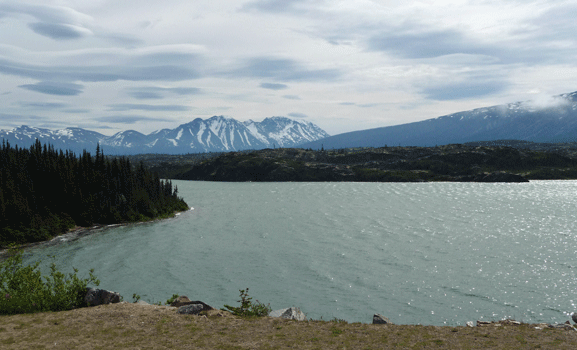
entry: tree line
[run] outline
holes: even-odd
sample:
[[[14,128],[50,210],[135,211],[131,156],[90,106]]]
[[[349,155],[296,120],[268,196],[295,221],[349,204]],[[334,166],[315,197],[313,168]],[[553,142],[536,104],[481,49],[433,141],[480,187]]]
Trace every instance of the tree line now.
[[[178,211],[188,210],[188,205],[178,195],[178,191],[171,182],[161,180],[157,174],[146,170],[142,163],[134,167],[127,158],[106,159],[98,144],[95,157],[85,150],[81,155],[77,156],[71,151],[55,150],[52,145],[41,144],[38,140],[29,149],[13,147],[7,142],[3,141],[0,151],[0,246],[4,247],[11,243],[19,244],[47,240],[76,226],[142,221],[169,216]]]

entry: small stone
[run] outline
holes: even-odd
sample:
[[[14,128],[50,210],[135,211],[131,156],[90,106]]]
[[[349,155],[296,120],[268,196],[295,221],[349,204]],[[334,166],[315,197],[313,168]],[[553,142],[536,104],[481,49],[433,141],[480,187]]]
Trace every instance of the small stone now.
[[[300,321],[306,321],[307,319],[305,315],[299,308],[295,307],[290,307],[292,308],[288,308],[272,311],[270,312],[268,316],[271,317],[275,317],[279,318],[295,320]]]
[[[469,327],[474,327],[474,325],[473,321],[468,321],[467,323],[466,321],[466,326]]]
[[[393,324],[390,319],[387,318],[380,314],[374,314],[373,319],[373,324]]]

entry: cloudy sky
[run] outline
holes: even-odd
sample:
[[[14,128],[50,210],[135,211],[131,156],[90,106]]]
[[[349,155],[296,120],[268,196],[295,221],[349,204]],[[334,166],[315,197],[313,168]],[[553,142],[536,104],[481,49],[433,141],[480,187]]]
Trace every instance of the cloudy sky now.
[[[577,90],[577,1],[457,0],[436,1],[338,0],[196,0],[114,0],[45,0],[39,1],[0,1],[0,129],[9,129],[23,124],[54,129],[75,126],[111,135],[120,130],[133,129],[146,134],[161,128],[174,128],[193,119],[224,115],[243,121],[249,119],[259,121],[271,115],[305,119],[317,124],[331,134],[411,122],[484,106],[534,99]]]

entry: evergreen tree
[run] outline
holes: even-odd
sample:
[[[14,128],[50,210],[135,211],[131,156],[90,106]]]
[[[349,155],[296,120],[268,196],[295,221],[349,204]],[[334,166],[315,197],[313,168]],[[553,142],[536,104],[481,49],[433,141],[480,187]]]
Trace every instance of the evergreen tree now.
[[[10,243],[24,243],[45,240],[62,233],[76,225],[84,226],[148,220],[188,209],[188,205],[180,198],[170,182],[160,180],[158,175],[148,172],[141,163],[135,170],[128,159],[122,158],[110,161],[106,159],[99,145],[97,145],[95,158],[85,151],[78,157],[72,152],[56,151],[52,145],[42,145],[38,140],[28,149],[12,148],[9,143],[3,141],[0,151],[0,246],[5,246]]]

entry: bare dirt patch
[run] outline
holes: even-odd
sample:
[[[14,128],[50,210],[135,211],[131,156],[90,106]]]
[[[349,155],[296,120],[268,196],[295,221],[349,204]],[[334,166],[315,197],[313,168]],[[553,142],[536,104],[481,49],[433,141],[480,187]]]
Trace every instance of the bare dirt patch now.
[[[177,314],[174,307],[121,303],[61,312],[54,312],[8,316],[0,316],[0,349],[285,349],[289,348],[306,349],[457,349],[573,349],[577,347],[577,331],[547,328],[535,329],[536,325],[503,323],[499,326],[470,327],[443,327],[412,325],[384,325],[323,321],[300,322],[266,317],[262,318],[240,318],[223,311],[210,311],[207,315],[195,316]]]

